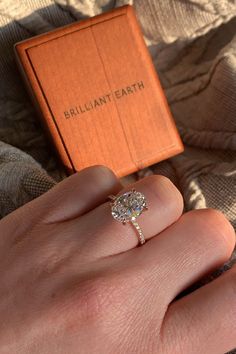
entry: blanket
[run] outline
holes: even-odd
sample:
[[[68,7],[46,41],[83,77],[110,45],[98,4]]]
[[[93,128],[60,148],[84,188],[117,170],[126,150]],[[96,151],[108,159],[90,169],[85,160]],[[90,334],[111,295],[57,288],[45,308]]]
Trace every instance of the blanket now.
[[[94,0],[0,0],[0,179],[0,216],[3,217],[22,205],[44,193],[66,176],[39,122],[18,72],[13,55],[13,46],[16,42],[30,37],[85,18],[90,17],[119,6],[130,4],[134,6],[147,45],[158,73],[179,131],[185,146],[184,153],[123,178],[122,182],[126,184],[150,174],[162,174],[170,178],[182,192],[186,210],[212,207],[221,210],[236,229],[236,0],[230,0]],[[235,263],[236,252],[229,261],[212,275],[216,277]]]

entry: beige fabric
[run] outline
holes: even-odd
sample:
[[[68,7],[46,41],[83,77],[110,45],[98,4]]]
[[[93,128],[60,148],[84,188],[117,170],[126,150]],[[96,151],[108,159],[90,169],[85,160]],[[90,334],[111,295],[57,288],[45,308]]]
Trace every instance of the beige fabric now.
[[[0,215],[4,216],[21,205],[41,194],[66,176],[59,166],[39,123],[28,97],[25,92],[13,58],[13,44],[18,41],[80,19],[98,14],[109,9],[129,3],[134,6],[143,31],[144,37],[165,90],[172,111],[186,148],[184,153],[167,161],[160,163],[124,179],[124,183],[151,173],[161,173],[171,178],[181,190],[184,196],[186,210],[198,208],[213,207],[222,210],[236,228],[236,0],[129,0],[97,0],[0,0],[0,141]],[[223,270],[235,262],[233,257]]]
[[[134,5],[146,41],[165,90],[181,135],[186,145],[186,150],[184,154],[140,172],[138,178],[148,173],[163,173],[173,178],[185,197],[186,209],[190,209],[211,206],[221,209],[235,226],[236,202],[235,180],[236,162],[236,121],[235,117],[236,95],[235,91],[236,81],[236,2],[228,0],[215,1],[199,0],[177,0],[147,1],[135,0],[128,2]],[[43,0],[39,1],[30,1],[0,0],[0,79],[0,138],[2,142],[0,152],[2,158],[0,186],[3,200],[1,204],[2,216],[48,188],[47,184],[42,188],[43,182],[38,183],[36,170],[45,176],[45,181],[49,179],[49,175],[57,181],[65,177],[64,173],[59,167],[39,124],[27,95],[25,92],[14,61],[12,47],[15,42],[85,17],[96,15],[113,7],[123,5],[129,1],[88,1]],[[21,186],[25,179],[25,169],[30,176],[32,167],[34,170],[31,187],[33,194],[23,193]],[[3,144],[4,142],[21,149],[18,151]],[[34,158],[29,166],[28,161],[30,157],[23,154],[23,151]],[[134,175],[125,179],[124,183],[138,176]],[[10,204],[6,203],[6,194]]]

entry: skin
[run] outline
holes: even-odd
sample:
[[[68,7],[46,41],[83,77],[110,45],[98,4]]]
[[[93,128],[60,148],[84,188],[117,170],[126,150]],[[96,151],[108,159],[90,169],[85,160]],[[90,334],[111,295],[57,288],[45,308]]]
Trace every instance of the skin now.
[[[151,176],[124,188],[110,170],[102,166],[94,166],[70,176],[43,195],[15,211],[0,221],[0,271],[1,277],[0,300],[0,354],[24,353],[57,354],[94,354],[154,354],[193,353],[222,354],[236,347],[236,269],[232,268],[214,281],[183,297],[175,299],[181,292],[229,259],[235,245],[235,234],[230,224],[220,212],[210,209],[194,211],[183,214],[183,201],[180,193],[168,179],[162,176]],[[133,188],[145,194],[149,208],[138,219],[147,240],[144,246],[137,247],[138,241],[134,228],[130,224],[124,225],[111,218],[109,196]]]

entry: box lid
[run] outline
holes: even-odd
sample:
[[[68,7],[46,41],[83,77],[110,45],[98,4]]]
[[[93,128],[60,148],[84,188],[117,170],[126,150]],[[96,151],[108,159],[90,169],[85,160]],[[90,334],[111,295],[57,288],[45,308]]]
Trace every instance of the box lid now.
[[[18,61],[29,89],[64,164],[69,172],[73,172],[94,164],[103,164],[113,169],[117,176],[123,176],[181,152],[183,148],[166,100],[132,6],[127,5],[105,13],[73,24],[19,43],[15,47]]]

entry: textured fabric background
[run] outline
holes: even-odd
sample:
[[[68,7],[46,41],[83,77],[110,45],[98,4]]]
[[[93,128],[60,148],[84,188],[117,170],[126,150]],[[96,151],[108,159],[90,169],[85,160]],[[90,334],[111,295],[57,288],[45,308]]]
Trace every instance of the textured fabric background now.
[[[209,207],[217,208],[222,210],[236,228],[236,0],[129,0],[97,0],[0,0],[0,178],[0,216],[2,217],[27,202],[43,193],[65,177],[42,130],[30,101],[25,91],[13,58],[13,44],[18,41],[55,28],[108,10],[128,3],[134,6],[147,44],[164,88],[179,130],[186,147],[185,153],[165,161],[123,179],[124,183],[154,173],[161,173],[171,178],[184,195],[186,210]],[[215,273],[215,277],[234,263],[235,254],[232,259],[221,269]]]

